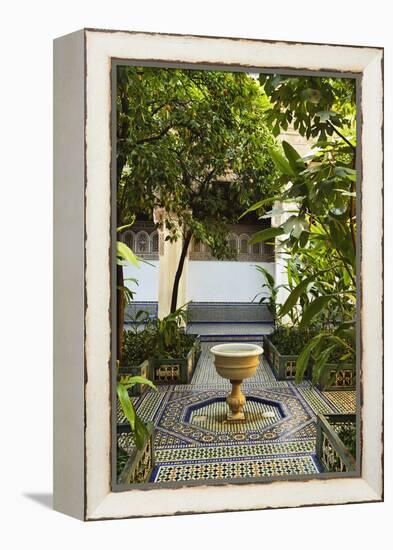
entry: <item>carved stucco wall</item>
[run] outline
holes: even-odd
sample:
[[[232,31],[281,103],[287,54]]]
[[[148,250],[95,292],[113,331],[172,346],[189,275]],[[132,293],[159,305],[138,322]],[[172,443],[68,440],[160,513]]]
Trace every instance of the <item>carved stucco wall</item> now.
[[[249,245],[247,241],[261,227],[240,224],[231,228],[230,235],[237,253],[236,258],[230,261],[216,260],[205,246],[193,242],[184,266],[179,292],[178,306],[190,301],[223,302],[250,302],[260,292],[267,296],[266,291],[262,289],[263,279],[255,267],[259,264],[274,275],[274,248],[265,244]],[[169,312],[172,288],[182,244],[180,240],[175,244],[165,240],[165,231],[157,231],[152,222],[137,222],[131,229],[124,232],[122,238],[135,252],[140,257],[148,262],[141,262],[139,268],[128,265],[125,269],[125,278],[138,279],[139,285],[130,280],[125,282],[134,292],[136,301],[159,301],[159,316],[164,316]]]

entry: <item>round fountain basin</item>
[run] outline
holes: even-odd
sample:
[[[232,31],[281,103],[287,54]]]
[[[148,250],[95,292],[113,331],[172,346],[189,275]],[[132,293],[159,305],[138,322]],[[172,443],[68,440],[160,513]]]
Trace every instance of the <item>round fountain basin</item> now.
[[[246,343],[226,343],[214,346],[209,350],[214,356],[214,362],[216,370],[221,377],[231,380],[243,380],[254,375],[259,364],[259,357],[263,352],[263,348],[257,345]]]

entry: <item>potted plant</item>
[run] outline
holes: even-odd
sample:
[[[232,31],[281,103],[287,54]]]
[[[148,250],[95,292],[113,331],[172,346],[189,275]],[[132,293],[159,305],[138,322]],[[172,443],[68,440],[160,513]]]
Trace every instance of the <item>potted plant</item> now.
[[[351,331],[345,332],[339,329],[320,330],[310,339],[298,356],[296,368],[297,368],[296,380],[301,381],[308,364],[312,363],[312,379],[319,389],[323,391],[330,390],[356,390],[356,384],[355,349]]]
[[[299,275],[296,264],[292,258],[286,259],[287,271],[287,276],[288,284],[275,285],[274,277],[266,269],[260,266],[256,266],[258,271],[262,274],[264,280],[261,293],[257,295],[254,299],[261,295],[263,291],[268,291],[268,296],[263,295],[258,302],[261,304],[265,304],[274,317],[275,323],[275,329],[272,334],[264,336],[264,350],[265,356],[277,379],[282,380],[294,379],[296,375],[296,365],[299,354],[314,334],[313,328],[299,328],[299,316],[296,308],[287,308],[284,310],[283,306],[278,303],[278,295],[281,287],[291,293],[299,279]],[[290,324],[286,325],[282,324],[285,315]],[[306,376],[310,374],[310,369],[307,369]]]
[[[317,313],[316,305],[328,303],[328,297],[316,298],[310,304],[309,297],[302,295],[309,287],[311,297],[314,291],[310,277],[303,279],[293,258],[288,258],[286,262],[288,279],[288,284],[276,286],[272,275],[263,268],[257,268],[263,274],[265,281],[262,287],[269,290],[269,296],[260,298],[260,302],[268,305],[269,309],[275,316],[276,329],[273,333],[264,337],[265,345],[265,355],[271,367],[279,380],[294,379],[299,383],[304,378],[311,378],[320,390],[356,390],[355,346],[353,340],[354,323],[349,320],[336,323],[337,313],[334,309],[329,311],[316,323],[313,316]],[[281,286],[291,292],[283,305],[277,304],[277,295]],[[280,324],[286,315],[291,324],[287,325]],[[300,300],[299,307],[296,303]]]
[[[149,322],[146,330],[150,348],[152,352],[151,363],[151,370],[150,375],[154,383],[161,384],[182,384],[189,383],[191,379],[200,355],[200,340],[198,336],[186,333],[183,326],[187,319],[186,304],[172,313],[162,319],[154,319]]]
[[[278,326],[273,333],[264,337],[264,350],[265,356],[270,366],[274,372],[278,380],[283,380],[294,379],[296,376],[296,368],[299,355],[304,347],[314,334],[313,329],[309,328],[302,329],[298,327],[288,326]],[[306,377],[310,375],[310,363],[306,368]]]

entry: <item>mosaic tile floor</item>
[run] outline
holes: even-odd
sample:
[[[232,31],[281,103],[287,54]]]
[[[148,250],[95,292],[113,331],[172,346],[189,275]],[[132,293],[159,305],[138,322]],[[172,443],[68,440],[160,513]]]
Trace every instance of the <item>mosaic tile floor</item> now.
[[[315,453],[316,432],[315,423],[317,413],[355,412],[355,391],[337,391],[321,392],[308,382],[298,385],[291,382],[277,381],[265,360],[261,359],[260,365],[255,376],[244,382],[242,388],[247,397],[246,410],[248,421],[229,424],[225,422],[226,403],[225,399],[231,384],[217,375],[209,349],[218,342],[203,342],[201,355],[190,385],[160,386],[156,392],[148,390],[134,402],[141,418],[155,423],[155,435],[156,465],[150,477],[150,482],[172,482],[253,478],[307,474],[311,475],[321,471]],[[132,436],[124,434],[119,437],[119,446],[129,452],[133,445]],[[262,417],[265,411],[272,413],[270,418]],[[124,420],[119,412],[118,421]]]

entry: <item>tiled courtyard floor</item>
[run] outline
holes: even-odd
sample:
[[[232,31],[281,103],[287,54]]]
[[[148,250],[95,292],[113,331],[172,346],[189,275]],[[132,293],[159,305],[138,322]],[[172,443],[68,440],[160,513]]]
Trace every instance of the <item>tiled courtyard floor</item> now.
[[[212,356],[209,350],[216,342],[203,342],[201,355],[190,385],[159,386],[157,391],[146,391],[135,403],[140,416],[145,420],[153,420],[155,428],[156,465],[150,477],[151,482],[173,482],[232,479],[255,477],[315,474],[321,470],[315,454],[316,430],[316,413],[355,412],[355,391],[337,391],[321,392],[308,382],[297,385],[293,382],[277,381],[266,361],[262,358],[256,374],[251,379],[244,381],[242,388],[247,398],[246,409],[247,421],[231,424],[224,423],[226,408],[225,398],[230,389],[230,383],[218,376],[215,370]],[[131,435],[121,435],[119,441],[120,446],[129,451],[132,444]],[[267,410],[273,413],[272,418],[263,418],[262,413]]]

